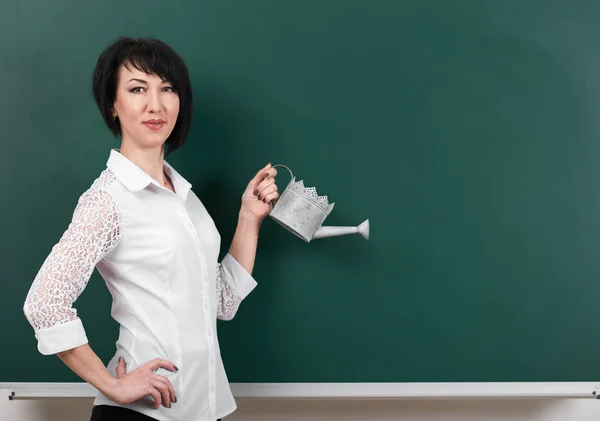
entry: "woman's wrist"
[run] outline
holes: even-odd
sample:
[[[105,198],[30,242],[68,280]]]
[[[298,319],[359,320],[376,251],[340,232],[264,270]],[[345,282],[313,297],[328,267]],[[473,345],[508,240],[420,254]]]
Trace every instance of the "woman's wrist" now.
[[[239,212],[238,219],[238,224],[237,228],[243,231],[251,234],[255,233],[257,236],[262,222],[262,218],[258,218],[255,216],[242,211]]]
[[[100,379],[99,379],[97,388],[103,395],[112,400],[116,402],[118,393],[117,389],[119,385],[118,383],[118,379],[108,373]]]

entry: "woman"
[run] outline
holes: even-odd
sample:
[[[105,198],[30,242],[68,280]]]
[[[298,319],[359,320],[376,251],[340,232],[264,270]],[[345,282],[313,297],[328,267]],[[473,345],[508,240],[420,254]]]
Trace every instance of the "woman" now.
[[[250,181],[242,196],[237,226],[230,249],[221,262],[217,262],[221,239],[213,221],[187,181],[163,160],[164,156],[182,146],[188,133],[192,112],[192,96],[186,65],[171,48],[158,40],[121,38],[108,47],[99,58],[93,75],[93,95],[108,128],[121,139],[120,149],[111,149],[106,168],[79,199],[70,224],[41,267],[26,298],[24,312],[36,335],[39,351],[45,355],[56,354],[72,370],[98,390],[92,413],[92,421],[152,419],[174,421],[212,420],[228,415],[236,408],[222,363],[216,333],[216,319],[230,320],[234,316],[240,303],[256,286],[252,273],[261,222],[270,211],[270,202],[280,197],[274,181],[276,171],[270,164],[261,169]],[[113,299],[112,316],[121,325],[115,354],[106,367],[89,346],[83,325],[72,305],[85,287],[95,267],[104,279]]]

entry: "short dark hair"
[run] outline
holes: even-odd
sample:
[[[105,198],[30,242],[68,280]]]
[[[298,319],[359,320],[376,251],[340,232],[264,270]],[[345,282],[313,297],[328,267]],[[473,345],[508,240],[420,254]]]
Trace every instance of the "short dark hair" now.
[[[170,82],[180,99],[180,107],[178,117],[172,132],[166,142],[168,147],[166,154],[182,146],[187,137],[190,128],[192,115],[192,93],[188,70],[182,58],[169,46],[163,42],[154,38],[140,38],[120,37],[106,47],[99,57],[93,73],[93,93],[95,101],[109,130],[116,136],[121,135],[121,126],[118,119],[113,119],[112,113],[116,95],[119,71],[122,65],[131,65],[137,69],[148,74],[154,74]]]

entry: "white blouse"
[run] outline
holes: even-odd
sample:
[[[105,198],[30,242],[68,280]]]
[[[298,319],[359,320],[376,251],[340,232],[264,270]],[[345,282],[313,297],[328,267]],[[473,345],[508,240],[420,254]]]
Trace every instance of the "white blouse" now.
[[[104,279],[113,300],[111,315],[121,325],[115,352],[107,367],[114,376],[119,357],[123,357],[130,371],[156,357],[171,361],[180,369],[176,374],[160,368],[158,373],[170,379],[178,399],[169,409],[161,405],[157,411],[150,406],[150,396],[124,406],[164,421],[214,420],[226,416],[236,409],[221,358],[216,332],[216,319],[233,319],[240,303],[257,285],[252,277],[229,253],[218,263],[221,238],[210,216],[185,179],[165,162],[165,172],[171,179],[177,193],[168,190],[116,150],[112,150],[105,169],[92,185],[79,199],[70,224],[41,267],[29,291],[24,306],[26,317],[34,329],[39,351],[45,355],[53,354],[88,343],[84,328],[73,304],[84,289],[95,267]],[[95,404],[118,405],[98,392]]]

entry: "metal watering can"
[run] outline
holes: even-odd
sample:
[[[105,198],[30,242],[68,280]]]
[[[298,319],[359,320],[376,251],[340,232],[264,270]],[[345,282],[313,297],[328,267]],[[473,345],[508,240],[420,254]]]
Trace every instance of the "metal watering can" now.
[[[329,203],[327,196],[319,196],[314,187],[305,187],[302,180],[296,181],[292,171],[284,165],[278,164],[272,167],[285,167],[289,172],[292,178],[283,192],[271,210],[269,216],[277,223],[295,235],[308,243],[314,239],[359,233],[365,239],[369,240],[369,219],[366,220],[356,227],[334,226],[321,226],[325,219],[333,209],[335,203]]]

